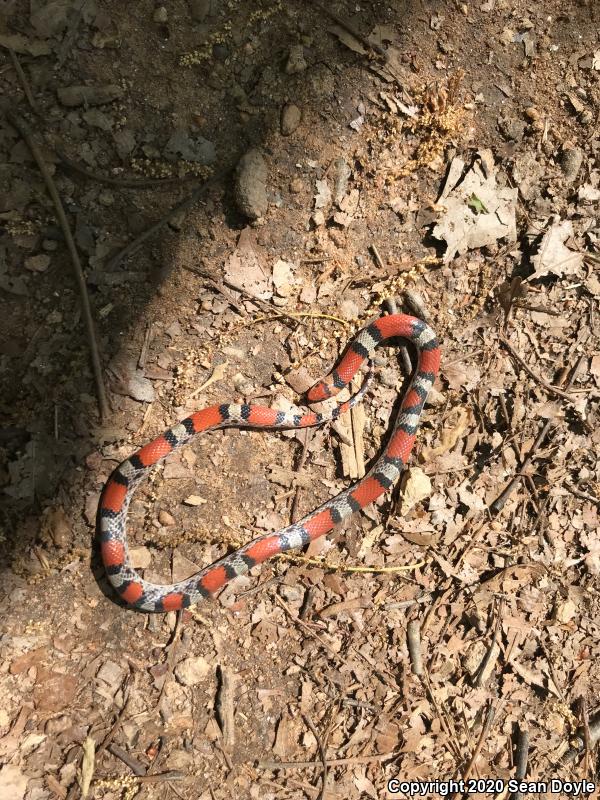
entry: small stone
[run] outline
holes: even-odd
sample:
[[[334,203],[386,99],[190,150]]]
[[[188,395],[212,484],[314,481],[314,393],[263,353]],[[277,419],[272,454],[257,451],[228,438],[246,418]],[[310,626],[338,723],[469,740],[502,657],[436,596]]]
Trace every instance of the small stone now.
[[[153,16],[153,21],[157,23],[166,23],[168,19],[168,13],[166,7],[160,6],[155,9]]]
[[[286,74],[291,75],[300,73],[307,69],[307,63],[304,56],[304,47],[301,45],[293,45],[290,49],[285,69]]]
[[[222,62],[226,61],[230,54],[229,48],[224,44],[218,43],[213,46],[213,57],[217,60]]]
[[[256,220],[265,215],[268,208],[268,203],[266,185],[268,173],[266,163],[261,153],[256,149],[252,149],[241,158],[236,170],[234,192],[235,199],[239,210],[251,220]]]
[[[149,567],[151,563],[151,552],[147,547],[143,546],[137,547],[130,547],[129,552],[132,567],[135,569],[145,569]]]
[[[180,662],[174,669],[175,676],[180,683],[185,686],[192,686],[198,683],[208,676],[212,672],[212,668],[208,661],[201,656],[189,657]]]
[[[300,193],[304,186],[302,179],[298,178],[294,178],[290,183],[289,187],[291,192],[295,194]]]
[[[568,183],[572,183],[575,179],[582,165],[584,154],[582,149],[577,147],[570,147],[565,145],[563,148],[560,161],[565,181]]]
[[[118,688],[122,682],[124,670],[119,664],[109,660],[104,662],[96,674],[97,679],[105,683],[110,687],[114,689]]]
[[[51,262],[51,257],[43,253],[38,255],[32,256],[25,259],[24,265],[27,270],[34,272],[45,272],[48,268]]]
[[[159,522],[166,527],[175,526],[176,522],[175,518],[166,510],[161,510],[158,515]]]
[[[5,800],[23,800],[27,789],[28,779],[22,772],[18,765],[5,764],[0,770],[0,786],[2,786],[2,795]]]
[[[533,122],[537,121],[540,117],[540,112],[534,107],[532,106],[525,109],[524,114],[528,121]]]
[[[282,107],[280,126],[282,135],[287,136],[291,135],[299,126],[302,118],[302,113],[299,107],[292,103],[288,103]]]
[[[206,18],[209,14],[211,9],[211,0],[190,0],[190,14],[193,20],[200,23],[204,22]]]

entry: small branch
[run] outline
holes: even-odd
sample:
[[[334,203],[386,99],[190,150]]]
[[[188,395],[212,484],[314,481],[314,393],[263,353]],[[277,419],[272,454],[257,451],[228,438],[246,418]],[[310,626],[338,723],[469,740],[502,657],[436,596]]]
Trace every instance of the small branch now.
[[[311,428],[305,429],[302,452],[297,465],[294,471],[298,474],[300,474],[304,467],[308,453],[309,445],[313,437],[314,432]],[[290,513],[290,520],[293,524],[297,518],[298,505],[301,491],[300,485],[298,485],[295,492]]]
[[[113,271],[125,259],[137,251],[146,240],[150,238],[167,225],[169,221],[182,211],[186,210],[191,207],[203,196],[207,189],[216,184],[218,180],[222,177],[222,172],[215,174],[199,187],[192,192],[187,198],[174,206],[156,222],[136,237],[120,251],[106,262],[105,267],[105,271]]]
[[[69,251],[78,288],[92,364],[100,415],[101,419],[104,420],[111,414],[106,393],[95,328],[86,284],[81,263],[64,209],[54,181],[45,162],[40,149],[34,140],[28,125],[22,119],[9,110],[6,114],[8,120],[19,133],[28,146],[36,162],[44,180],[48,192],[53,202],[60,225]]]
[[[423,664],[421,650],[420,621],[416,619],[409,621],[407,629],[407,640],[411,664],[411,670],[413,674],[418,676],[423,675]]]
[[[132,772],[138,777],[145,776],[147,772],[147,768],[143,763],[131,756],[125,750],[115,743],[110,743],[107,748],[109,752],[118,758],[129,767]]]
[[[327,759],[326,763],[328,767],[347,766],[374,763],[378,763],[395,758],[398,754],[396,751],[382,754],[376,754],[369,756],[359,756],[335,759]],[[289,761],[285,762],[269,761],[258,762],[256,766],[261,769],[270,770],[305,769],[320,766],[323,764],[322,760],[315,761]]]
[[[516,761],[515,778],[519,783],[525,779],[527,772],[529,745],[529,735],[527,730],[520,728],[517,741],[515,763]],[[512,800],[523,800],[524,795],[521,791],[517,791],[512,794]]]
[[[221,685],[217,702],[217,709],[223,735],[223,749],[228,752],[232,751],[235,745],[236,736],[235,731],[235,720],[234,716],[235,698],[236,676],[221,666],[220,669]]]
[[[535,440],[528,454],[520,466],[519,472],[522,473],[527,469],[537,451],[546,437],[553,423],[552,419],[547,419]],[[503,508],[514,489],[520,479],[520,475],[515,475],[507,485],[497,499],[493,501],[490,506],[490,510],[495,513],[499,513]],[[573,369],[564,387],[568,389],[572,386],[585,355],[581,355]]]
[[[31,110],[37,114],[38,110],[37,105],[33,97],[30,86],[24,71],[16,54],[11,47],[7,47],[12,62]]]
[[[328,765],[326,755],[326,746],[316,727],[308,715],[303,714],[304,719],[314,737],[317,742],[319,752],[321,760],[322,770],[322,779],[321,788],[319,793],[318,800],[322,800],[324,797],[327,790],[328,772]]]
[[[499,340],[512,356],[523,368],[532,379],[547,391],[570,402],[574,402],[572,397],[568,393],[553,385],[548,383],[534,372],[506,339],[501,336]]]

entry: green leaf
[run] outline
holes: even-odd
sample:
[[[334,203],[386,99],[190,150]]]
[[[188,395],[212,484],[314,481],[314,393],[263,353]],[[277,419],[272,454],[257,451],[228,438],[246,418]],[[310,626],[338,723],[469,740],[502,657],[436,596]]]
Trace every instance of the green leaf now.
[[[485,213],[489,213],[489,212],[482,200],[475,194],[473,193],[467,201],[467,205],[477,214]]]

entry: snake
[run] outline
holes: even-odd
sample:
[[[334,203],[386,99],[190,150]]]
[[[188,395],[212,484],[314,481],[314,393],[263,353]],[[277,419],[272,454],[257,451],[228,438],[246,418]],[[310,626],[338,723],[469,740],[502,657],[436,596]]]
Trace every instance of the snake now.
[[[397,483],[412,451],[423,408],[438,372],[440,363],[440,347],[436,333],[421,319],[405,314],[390,314],[379,318],[362,328],[348,346],[336,367],[307,392],[308,404],[333,398],[348,385],[366,361],[370,364],[370,376],[354,396],[327,412],[279,410],[265,406],[242,403],[223,403],[210,406],[187,417],[144,446],[120,464],[107,480],[100,498],[97,521],[101,556],[109,582],[125,605],[146,612],[168,612],[186,608],[212,596],[230,581],[276,555],[303,548],[373,502]],[[183,581],[162,585],[146,581],[131,564],[126,525],[128,509],[134,492],[153,467],[175,451],[187,445],[198,434],[226,427],[265,429],[300,429],[318,426],[343,414],[362,398],[370,381],[374,351],[384,342],[396,338],[409,340],[418,352],[417,364],[400,405],[386,445],[364,477],[299,520],[277,531],[259,536]]]

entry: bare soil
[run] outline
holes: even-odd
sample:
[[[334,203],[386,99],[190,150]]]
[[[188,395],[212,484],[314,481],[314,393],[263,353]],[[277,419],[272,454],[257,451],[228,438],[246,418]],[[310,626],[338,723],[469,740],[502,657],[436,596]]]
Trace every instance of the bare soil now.
[[[600,15],[594,2],[454,2],[318,3],[180,2],[169,4],[60,1],[5,4],[0,14],[0,371],[2,381],[0,447],[0,799],[100,798],[390,798],[389,779],[598,780],[600,614],[598,265],[600,261]],[[408,312],[426,314],[443,343],[442,371],[425,412],[405,486],[294,558],[272,560],[204,605],[176,614],[146,616],[120,606],[105,578],[95,544],[96,510],[103,485],[118,463],[190,412],[213,403],[249,401],[286,408],[331,367],[356,330],[380,313],[386,297]],[[396,348],[383,349],[362,418],[306,434],[224,430],[200,438],[155,469],[132,502],[128,528],[136,562],[150,581],[180,580],[256,535],[287,525],[348,485],[379,453],[407,375]],[[494,178],[492,193],[511,195],[515,234],[456,250],[432,232],[453,206],[443,186],[455,160]],[[15,111],[30,126],[55,180],[82,258],[111,410],[101,421],[72,263],[44,181],[27,145],[4,114]],[[241,211],[234,167],[250,148],[261,152],[267,167],[267,211],[255,222]],[[208,179],[205,192],[122,259],[116,255]],[[476,193],[467,200],[475,226],[489,211]],[[127,188],[124,179],[176,178],[161,185]],[[80,85],[93,93],[73,105],[63,90]],[[516,475],[515,487],[501,507],[493,503]],[[420,645],[408,644],[410,621],[420,630]],[[494,797],[511,796],[495,783]]]

